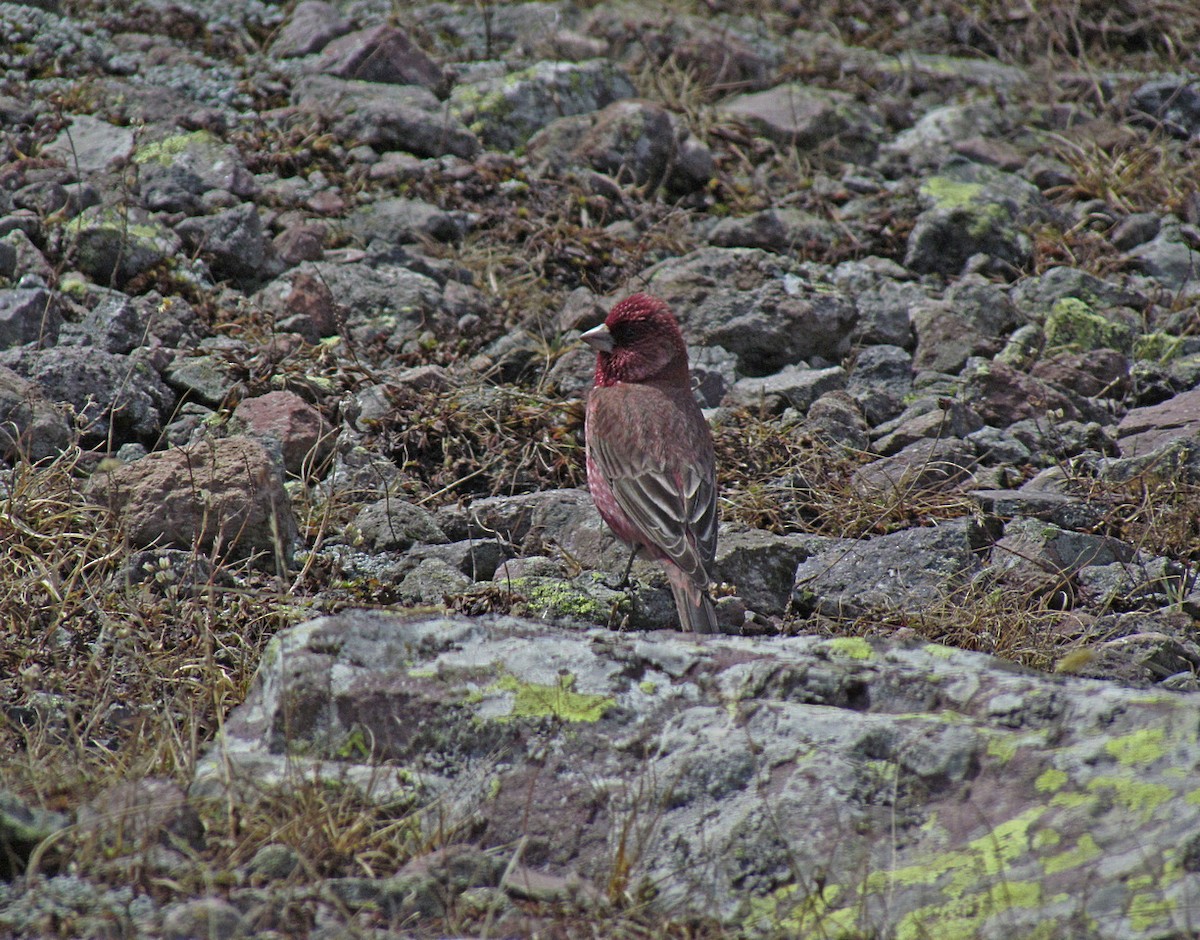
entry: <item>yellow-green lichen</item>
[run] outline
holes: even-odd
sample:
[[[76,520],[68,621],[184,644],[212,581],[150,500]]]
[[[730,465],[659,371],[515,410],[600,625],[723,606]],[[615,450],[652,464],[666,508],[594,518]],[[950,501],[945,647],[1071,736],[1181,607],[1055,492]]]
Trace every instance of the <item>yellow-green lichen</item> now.
[[[895,935],[898,940],[924,940],[928,937],[973,937],[979,935],[986,921],[992,917],[1013,909],[1040,907],[1042,900],[1041,885],[1036,882],[1004,881],[989,886],[983,893],[954,900],[944,904],[927,906],[909,913],[897,925]]]
[[[1159,759],[1167,752],[1164,743],[1165,732],[1161,727],[1141,730],[1108,740],[1105,745],[1105,750],[1123,766],[1143,766]]]
[[[1009,735],[996,735],[988,739],[986,751],[989,756],[997,759],[1002,763],[1006,763],[1014,757],[1018,748],[1018,743]]]
[[[343,760],[365,761],[371,756],[371,743],[369,733],[361,726],[355,726],[339,746],[335,750],[336,756]]]
[[[1129,902],[1128,914],[1130,925],[1136,932],[1143,933],[1152,929],[1158,929],[1170,926],[1171,916],[1175,908],[1175,902],[1157,892],[1141,892],[1133,895]]]
[[[1043,793],[1054,793],[1060,790],[1069,780],[1067,773],[1056,768],[1048,768],[1035,780],[1034,785],[1037,791]]]
[[[1101,855],[1101,851],[1091,834],[1084,833],[1078,840],[1075,847],[1053,856],[1046,858],[1043,862],[1044,871],[1048,874],[1053,874],[1083,865]]]
[[[953,648],[942,644],[932,643],[924,645],[923,650],[929,655],[943,660],[952,658],[955,652]]]
[[[827,641],[826,646],[831,654],[851,659],[862,660],[870,659],[873,655],[873,650],[869,642],[860,637],[836,637]]]
[[[1050,805],[1057,808],[1070,809],[1090,808],[1096,805],[1098,799],[1094,794],[1069,791],[1056,793],[1051,800]]]
[[[1011,735],[998,735],[988,738],[988,756],[1006,764],[1016,756],[1016,749],[1018,745]]]
[[[1174,794],[1171,788],[1165,785],[1147,782],[1128,777],[1112,776],[1100,776],[1088,782],[1088,790],[1094,792],[1105,789],[1113,790],[1118,803],[1130,810],[1142,812],[1147,818],[1161,805],[1171,799]]]
[[[962,209],[976,206],[984,189],[983,184],[958,181],[941,176],[933,176],[924,181],[920,187],[921,193],[934,202],[940,209]]]
[[[867,879],[867,890],[874,891],[917,885],[934,885],[948,875],[948,880],[941,890],[948,898],[959,899],[973,888],[979,888],[981,879],[1005,871],[1012,862],[1028,852],[1030,844],[1030,828],[1045,811],[1045,807],[1032,807],[1017,816],[999,824],[988,834],[970,842],[966,848],[935,855],[925,861],[897,869],[872,872]]]
[[[765,931],[772,934],[798,937],[821,936],[853,936],[860,932],[859,916],[862,912],[855,907],[843,907],[832,911],[831,906],[843,892],[839,885],[825,884],[819,893],[813,893],[797,898],[800,888],[795,884],[789,884],[776,889],[769,896],[750,899],[749,912],[743,922],[746,933],[758,935]]]
[[[1059,844],[1061,840],[1061,836],[1056,830],[1045,828],[1037,831],[1031,839],[1031,845],[1034,850],[1041,850]]]
[[[654,695],[658,687],[657,683],[650,680],[645,680],[639,684],[639,687],[642,692],[647,695]]]
[[[572,675],[560,676],[557,685],[547,685],[522,682],[514,676],[506,675],[493,685],[492,690],[511,692],[515,695],[511,713],[500,720],[551,717],[570,722],[596,722],[616,703],[614,699],[600,695],[588,695],[572,691],[575,680]]]
[[[193,147],[221,145],[219,139],[209,131],[199,130],[193,132],[174,135],[142,147],[133,155],[133,162],[139,164],[155,162],[165,166],[170,166],[178,155]]]

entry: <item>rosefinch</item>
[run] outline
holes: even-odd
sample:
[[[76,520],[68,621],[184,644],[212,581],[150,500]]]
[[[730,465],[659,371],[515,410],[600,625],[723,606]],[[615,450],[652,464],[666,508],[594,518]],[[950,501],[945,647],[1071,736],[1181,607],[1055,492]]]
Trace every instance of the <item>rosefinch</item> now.
[[[717,540],[715,461],[711,432],[691,391],[686,347],[674,316],[663,301],[637,293],[614,306],[603,324],[583,334],[582,339],[598,351],[594,383],[587,402],[585,422],[587,476],[592,497],[602,517],[619,538],[665,566],[683,629],[701,633],[716,633],[715,608],[707,593]]]

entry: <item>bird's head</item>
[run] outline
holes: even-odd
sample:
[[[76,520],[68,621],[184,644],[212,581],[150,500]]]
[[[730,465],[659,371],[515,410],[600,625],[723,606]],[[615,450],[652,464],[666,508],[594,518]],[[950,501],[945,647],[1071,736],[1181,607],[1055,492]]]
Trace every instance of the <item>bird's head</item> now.
[[[595,383],[602,386],[623,382],[642,382],[683,378],[687,382],[687,349],[676,320],[666,303],[648,295],[639,293],[622,300],[612,308],[603,324],[584,333],[581,338],[597,352]]]

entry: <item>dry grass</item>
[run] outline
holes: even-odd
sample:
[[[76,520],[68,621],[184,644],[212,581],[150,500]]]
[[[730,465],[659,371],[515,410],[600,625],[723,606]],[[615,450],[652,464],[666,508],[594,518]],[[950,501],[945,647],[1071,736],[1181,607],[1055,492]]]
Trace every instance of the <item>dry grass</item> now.
[[[714,430],[723,506],[723,520],[777,532],[805,532],[836,537],[855,538],[888,533],[899,529],[959,517],[972,513],[974,505],[959,492],[906,485],[882,495],[854,486],[852,472],[874,459],[871,455],[853,452],[811,433],[803,423],[785,423],[779,420],[763,420],[744,410],[731,415]]]

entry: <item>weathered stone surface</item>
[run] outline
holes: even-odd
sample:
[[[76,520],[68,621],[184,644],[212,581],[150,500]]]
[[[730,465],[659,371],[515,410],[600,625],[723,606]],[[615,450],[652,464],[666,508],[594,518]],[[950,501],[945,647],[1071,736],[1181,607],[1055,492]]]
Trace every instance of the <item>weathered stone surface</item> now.
[[[835,362],[848,347],[848,335],[856,314],[852,302],[831,286],[780,263],[777,256],[754,249],[725,249],[702,248],[680,258],[664,261],[643,272],[650,290],[671,304],[684,318],[686,331],[693,342],[723,347],[737,356],[739,369],[745,376],[765,376],[815,355]]]
[[[238,558],[262,554],[286,566],[292,552],[297,528],[290,501],[283,489],[281,476],[261,444],[247,437],[235,437],[152,453],[93,479],[95,496],[112,507],[123,519],[134,546],[166,546]]]
[[[1013,935],[1089,922],[1105,924],[1098,937],[1144,937],[1186,929],[1197,877],[1189,863],[1200,828],[1190,769],[1200,757],[1196,731],[1200,696],[1130,691],[1110,683],[1045,676],[937,645],[873,644],[861,639],[620,636],[602,630],[569,635],[516,619],[421,618],[349,611],[294,627],[275,638],[245,703],[228,718],[222,738],[197,769],[195,795],[287,784],[292,774],[356,782],[383,800],[399,767],[418,788],[426,828],[470,819],[481,849],[523,841],[544,872],[606,885],[615,851],[623,851],[629,885],[654,884],[655,907],[716,917],[755,935],[898,931],[946,936]],[[442,880],[490,881],[496,873],[459,851],[400,877],[440,871]],[[341,891],[354,907],[390,896],[387,882],[360,880],[355,892]],[[654,819],[631,845],[627,835],[649,808]],[[418,898],[411,883],[395,897]]]
[[[626,75],[606,60],[598,59],[582,63],[542,62],[509,75],[456,86],[449,99],[451,112],[490,148],[501,150],[512,149],[523,144],[537,131],[559,117],[599,110],[615,101],[633,96],[635,90]]]
[[[916,614],[932,605],[950,603],[980,566],[981,535],[969,520],[957,519],[930,528],[915,528],[860,541],[846,540],[814,555],[797,566],[792,602],[799,610],[834,617],[855,617],[872,611]]]
[[[1123,456],[1129,457],[1147,454],[1163,446],[1176,442],[1191,442],[1200,439],[1200,387],[1180,394],[1160,404],[1131,409],[1117,425],[1118,445]]]
[[[335,434],[318,410],[293,392],[279,391],[240,401],[232,416],[244,433],[278,449],[285,469],[295,475],[318,475],[323,471],[335,445]]]
[[[416,543],[439,543],[447,541],[446,535],[437,524],[433,515],[420,507],[398,498],[388,497],[364,507],[357,516],[354,524],[360,532],[368,548],[375,551],[404,551]]]
[[[68,446],[70,439],[70,428],[64,414],[49,401],[42,390],[10,369],[0,366],[0,449],[9,458],[22,457],[30,461],[37,461],[61,452]]]
[[[151,443],[161,430],[166,416],[174,403],[174,396],[145,357],[119,355],[99,349],[69,346],[60,346],[43,350],[15,349],[3,360],[12,370],[35,383],[49,401],[70,403],[86,441],[105,440],[110,434]]]
[[[840,158],[866,162],[874,155],[882,129],[882,120],[873,110],[858,103],[849,94],[817,88],[805,84],[794,83],[735,97],[724,103],[721,110],[724,117],[740,121],[779,144],[805,150],[813,150]]]
[[[324,47],[319,66],[321,70],[337,77],[371,82],[404,85],[422,85],[436,91],[443,88],[445,77],[440,66],[415,44],[409,35],[394,26],[380,25],[368,29],[349,33],[333,39]]]

